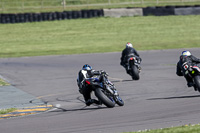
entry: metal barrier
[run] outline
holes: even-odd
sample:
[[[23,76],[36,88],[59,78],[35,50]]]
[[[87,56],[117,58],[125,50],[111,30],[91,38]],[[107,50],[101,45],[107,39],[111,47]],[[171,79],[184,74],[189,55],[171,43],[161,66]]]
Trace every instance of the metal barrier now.
[[[157,16],[176,15],[200,15],[200,5],[196,5],[192,6],[164,6],[166,7],[161,6],[140,8],[130,8],[110,9],[101,9],[91,10],[71,11],[56,12],[40,13],[31,13],[5,14],[6,13],[0,14],[0,23],[6,24],[9,23],[17,23],[32,22],[49,21],[58,20],[71,19],[86,18],[101,17],[105,16],[108,17],[112,17],[131,16],[145,16],[152,15]]]
[[[90,10],[72,11],[55,12],[43,13],[27,13],[9,14],[0,14],[0,23],[6,24],[9,23],[19,23],[32,22],[49,21],[58,20],[71,19],[86,18],[99,17],[104,16],[104,13],[102,9],[98,9],[100,10]]]

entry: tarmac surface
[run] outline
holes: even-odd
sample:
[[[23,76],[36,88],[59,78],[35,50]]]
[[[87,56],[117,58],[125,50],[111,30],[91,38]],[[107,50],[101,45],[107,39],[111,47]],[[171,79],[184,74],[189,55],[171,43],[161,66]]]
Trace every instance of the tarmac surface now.
[[[116,133],[169,127],[174,126],[179,126],[187,124],[198,124],[200,121],[200,101],[200,94],[193,89],[187,87],[185,79],[176,75],[176,64],[183,49],[176,49],[172,50],[138,51],[142,58],[142,72],[140,73],[141,79],[138,81],[132,81],[131,78],[120,65],[120,61],[121,53],[117,52],[113,53],[84,54],[76,55],[47,56],[15,58],[8,58],[0,59],[0,73],[5,79],[11,83],[12,87],[6,92],[0,90],[0,100],[4,100],[5,105],[0,105],[5,107],[22,106],[29,106],[31,98],[32,103],[45,103],[53,105],[55,108],[39,114],[0,120],[0,128],[2,133],[71,133],[75,132],[88,133]],[[104,70],[109,73],[109,78],[115,85],[120,95],[126,104],[122,107],[108,108],[101,106],[92,105],[86,108],[82,96],[78,91],[76,80],[78,72],[86,62],[96,70]],[[17,96],[6,100],[3,94],[8,95],[17,89],[20,93],[17,94],[24,94],[24,98]],[[200,58],[200,48],[193,48],[189,49],[193,55]],[[26,101],[18,105],[13,104],[16,101],[20,101],[20,97]]]
[[[0,109],[15,108],[22,108],[26,107],[35,106],[44,105],[44,101],[43,103],[40,99],[35,100],[33,104],[31,101],[33,99],[35,99],[35,96],[29,94],[13,86],[9,85],[10,86],[0,86],[0,99],[1,97],[0,104]]]

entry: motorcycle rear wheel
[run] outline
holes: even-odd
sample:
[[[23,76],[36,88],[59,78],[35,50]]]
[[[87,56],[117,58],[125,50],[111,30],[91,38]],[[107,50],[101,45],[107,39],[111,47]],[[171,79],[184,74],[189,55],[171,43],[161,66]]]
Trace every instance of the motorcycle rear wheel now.
[[[194,80],[195,86],[200,93],[200,76],[198,75],[194,77]]]
[[[139,80],[140,76],[139,78],[139,73],[138,69],[134,64],[132,67],[132,71],[131,69],[132,73],[132,79],[135,80]]]
[[[110,99],[109,97],[105,95],[101,88],[96,88],[95,91],[95,96],[105,105],[109,108],[113,108],[115,106],[115,102],[114,99]]]

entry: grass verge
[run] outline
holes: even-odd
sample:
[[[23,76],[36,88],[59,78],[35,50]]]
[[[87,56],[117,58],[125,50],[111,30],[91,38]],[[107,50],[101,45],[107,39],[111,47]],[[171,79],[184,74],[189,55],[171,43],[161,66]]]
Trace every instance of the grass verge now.
[[[135,132],[125,132],[128,133],[199,133],[200,129],[200,125],[198,124],[196,125],[186,125],[177,127],[169,128],[160,129],[154,130],[146,130]]]
[[[0,114],[6,114],[14,111],[18,109],[14,108],[10,108],[8,109],[0,109]]]
[[[179,5],[183,6],[188,5],[199,5],[199,1],[197,0],[192,1],[190,0],[175,0],[177,1],[170,0],[172,1],[166,0],[74,0],[65,0],[66,2],[64,6],[63,0],[30,0],[1,0],[0,3],[0,13],[16,13],[35,12],[47,12],[64,11],[75,10],[94,9],[114,8],[139,7],[156,6],[176,5],[175,6]]]
[[[0,78],[0,86],[5,86],[10,84],[8,83],[4,80]]]
[[[52,21],[49,22],[9,24],[0,24],[0,46],[1,48],[0,57],[15,57],[28,56],[51,55],[71,54],[90,53],[115,52],[120,51],[124,48],[126,42],[132,42],[134,46],[137,50],[168,49],[183,48],[200,47],[200,25],[199,21],[200,19],[200,15],[192,15],[188,16],[169,16],[157,17],[155,16],[139,17],[106,18],[80,19],[74,20]]]

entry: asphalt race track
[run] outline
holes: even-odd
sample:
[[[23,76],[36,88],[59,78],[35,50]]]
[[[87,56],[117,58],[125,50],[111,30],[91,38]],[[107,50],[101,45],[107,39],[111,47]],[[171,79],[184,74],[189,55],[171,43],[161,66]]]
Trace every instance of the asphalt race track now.
[[[0,59],[0,74],[11,82],[16,87],[32,95],[36,96],[36,99],[41,99],[58,107],[47,112],[38,114],[14,118],[0,120],[0,132],[3,133],[84,133],[116,133],[134,131],[149,129],[153,129],[190,124],[196,124],[200,122],[200,96],[199,92],[195,92],[193,88],[188,88],[184,78],[176,76],[176,64],[183,49],[174,49],[176,50],[138,51],[142,58],[142,72],[140,73],[141,79],[138,81],[132,81],[130,76],[126,74],[125,70],[119,65],[120,61],[121,53],[108,53],[88,54],[72,55],[50,56],[33,57],[13,58],[8,58]],[[79,94],[76,82],[78,72],[85,63],[90,64],[94,69],[98,70],[102,69],[109,73],[110,80],[114,83],[118,91],[125,103],[124,107],[107,108],[104,106],[100,107],[93,105],[86,107],[83,102],[83,97]],[[193,55],[200,58],[200,48],[192,48],[194,49],[189,49]]]

